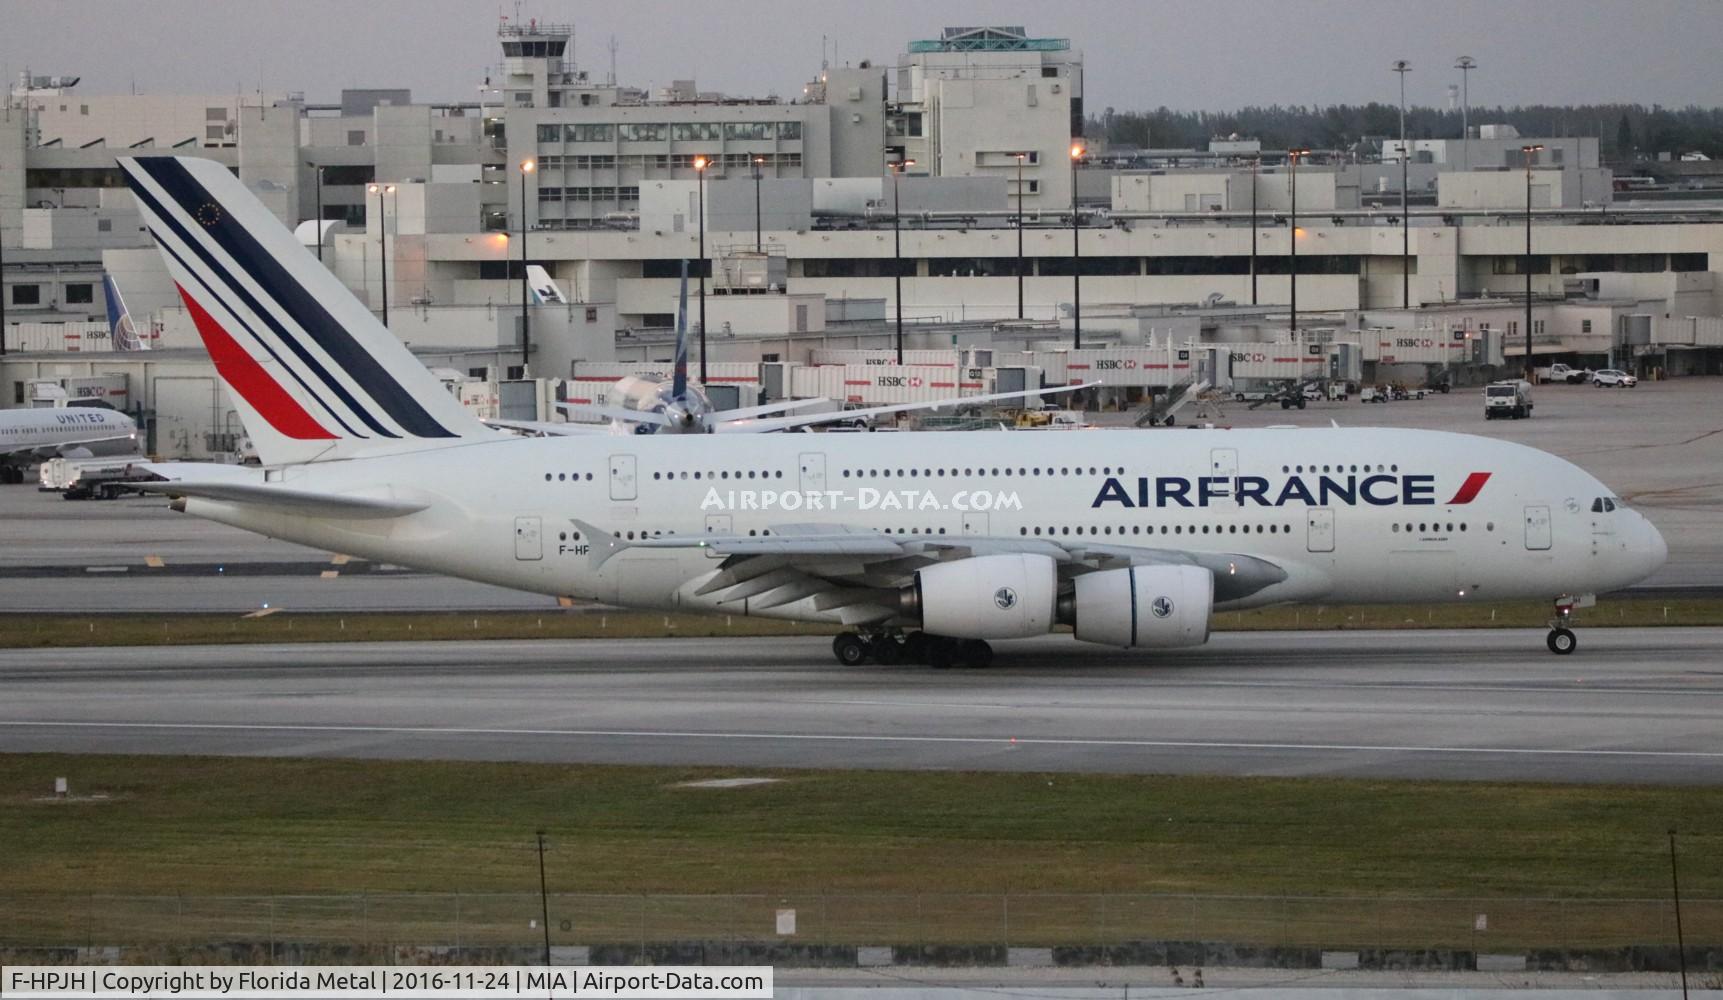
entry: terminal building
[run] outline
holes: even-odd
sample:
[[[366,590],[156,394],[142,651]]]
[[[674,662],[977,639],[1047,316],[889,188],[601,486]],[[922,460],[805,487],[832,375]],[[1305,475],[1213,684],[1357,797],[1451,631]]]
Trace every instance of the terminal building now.
[[[126,373],[128,404],[182,435],[155,434],[153,447],[188,456],[200,440],[225,442],[229,408],[148,240],[114,158],[125,155],[197,155],[219,160],[237,174],[400,337],[450,378],[452,389],[523,415],[600,372],[663,369],[684,268],[705,293],[705,348],[747,392],[789,394],[821,380],[780,368],[895,346],[900,311],[908,350],[984,351],[1000,363],[964,366],[1078,381],[1049,352],[1171,352],[1095,402],[1129,402],[1200,373],[1207,380],[1301,377],[1320,359],[1337,378],[1422,378],[1428,365],[1475,368],[1477,378],[1524,363],[1529,271],[1532,353],[1665,375],[1723,373],[1723,200],[1640,201],[1614,180],[1593,138],[1522,137],[1488,124],[1464,136],[1297,156],[1236,137],[1218,139],[1208,151],[1110,151],[1084,138],[1083,57],[1068,39],[1033,34],[1023,26],[954,27],[911,41],[889,64],[821,65],[784,97],[703,92],[692,79],[649,90],[592,73],[573,60],[572,25],[502,21],[497,62],[472,102],[416,102],[407,90],[343,90],[336,102],[310,102],[301,92],[223,96],[83,95],[72,78],[21,77],[0,113],[0,268],[7,356],[0,360],[0,405],[27,405],[32,382]],[[154,357],[115,355],[107,341],[102,275],[114,277]],[[522,274],[542,268],[554,291],[522,301]],[[1298,358],[1251,369],[1233,357]]]

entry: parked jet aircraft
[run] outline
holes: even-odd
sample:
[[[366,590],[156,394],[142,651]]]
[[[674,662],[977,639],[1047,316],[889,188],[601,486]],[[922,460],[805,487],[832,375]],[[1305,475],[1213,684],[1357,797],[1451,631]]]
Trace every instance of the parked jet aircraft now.
[[[1593,596],[1641,580],[1663,563],[1667,548],[1654,526],[1577,465],[1521,445],[1461,434],[1383,429],[1308,429],[948,433],[917,435],[700,435],[516,438],[488,428],[473,417],[217,162],[153,156],[120,161],[180,293],[258,448],[262,469],[158,463],[166,483],[148,484],[190,513],[294,542],[549,595],[568,595],[632,607],[758,615],[846,626],[833,648],[841,661],[986,662],[989,640],[1034,636],[1070,624],[1077,639],[1119,647],[1172,648],[1204,643],[1214,612],[1284,603],[1551,601],[1550,650],[1563,654],[1576,648],[1568,614]]]
[[[683,262],[676,327],[677,338],[670,379],[623,376],[611,387],[606,405],[566,402],[557,404],[569,412],[603,417],[608,424],[543,422],[494,419],[484,421],[490,426],[539,435],[759,433],[795,429],[928,409],[946,409],[1078,391],[1091,387],[1091,383],[1044,389],[996,393],[925,402],[887,405],[853,410],[832,410],[832,401],[822,398],[789,400],[724,410],[715,407],[701,385],[691,380],[688,373],[687,264]],[[789,411],[820,408],[823,412],[790,415]]]
[[[73,405],[0,410],[0,483],[14,484],[23,482],[25,470],[29,465],[55,457],[88,457],[99,454],[129,454],[138,449],[136,424],[130,416],[111,409]]]

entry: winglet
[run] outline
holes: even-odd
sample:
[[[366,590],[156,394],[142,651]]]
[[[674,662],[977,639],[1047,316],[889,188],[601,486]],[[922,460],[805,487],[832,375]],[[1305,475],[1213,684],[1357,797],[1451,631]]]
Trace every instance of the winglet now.
[[[571,518],[570,522],[590,543],[590,557],[592,568],[595,570],[603,566],[611,557],[629,546],[614,535],[581,519]]]

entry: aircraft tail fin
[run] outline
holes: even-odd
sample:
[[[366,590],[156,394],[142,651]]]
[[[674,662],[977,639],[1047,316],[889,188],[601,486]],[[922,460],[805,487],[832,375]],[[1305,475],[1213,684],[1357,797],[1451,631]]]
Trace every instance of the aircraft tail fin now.
[[[140,336],[125,305],[116,281],[111,274],[103,274],[103,286],[107,316],[114,351],[141,351],[149,349],[149,345]]]
[[[201,158],[123,157],[119,162],[181,297],[232,397],[264,465],[322,461],[435,447],[501,435],[472,416],[410,352],[222,164]]]

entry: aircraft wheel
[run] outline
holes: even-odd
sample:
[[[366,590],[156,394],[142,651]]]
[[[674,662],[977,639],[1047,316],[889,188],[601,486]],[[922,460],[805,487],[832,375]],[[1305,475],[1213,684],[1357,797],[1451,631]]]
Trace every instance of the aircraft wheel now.
[[[868,644],[868,652],[872,659],[877,663],[884,666],[892,666],[902,663],[905,657],[904,643],[900,642],[897,638],[888,635],[876,638]]]
[[[965,640],[960,644],[958,654],[960,660],[966,666],[976,668],[985,668],[991,665],[993,658],[993,650],[988,642],[981,640]]]
[[[1577,637],[1572,630],[1562,627],[1556,627],[1549,632],[1546,643],[1551,652],[1560,655],[1572,654],[1577,645]]]
[[[860,665],[868,659],[869,651],[867,646],[856,633],[842,633],[833,640],[833,651],[840,664],[851,667]]]
[[[954,640],[941,637],[928,637],[926,657],[927,664],[936,669],[949,669],[956,665],[959,644]]]
[[[904,637],[902,645],[903,659],[908,662],[926,664],[932,642],[926,634],[919,631],[907,633]]]

